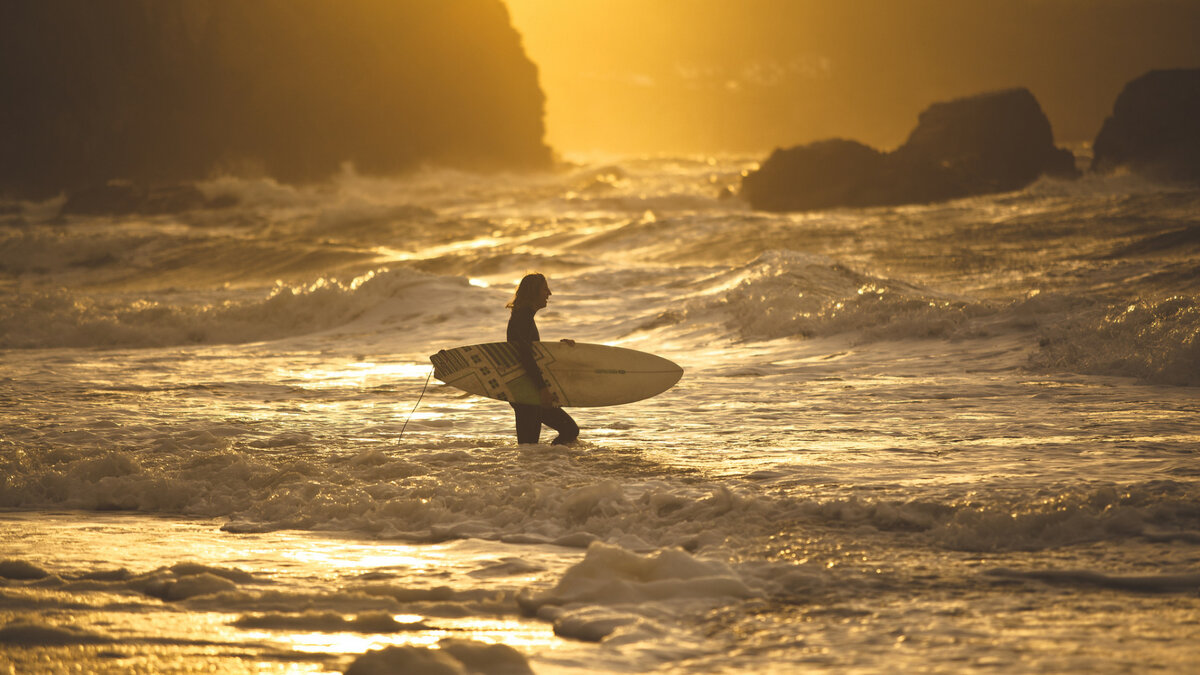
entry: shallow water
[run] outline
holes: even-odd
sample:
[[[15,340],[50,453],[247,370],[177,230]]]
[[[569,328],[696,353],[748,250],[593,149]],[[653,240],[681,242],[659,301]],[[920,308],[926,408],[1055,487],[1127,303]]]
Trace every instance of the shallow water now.
[[[0,542],[0,660],[19,673],[45,670],[341,672],[366,652],[396,646],[357,663],[364,672],[429,668],[430,659],[487,672],[797,671],[1187,671],[1200,655],[1200,404],[1199,193],[1121,178],[1039,183],[1022,192],[928,206],[779,215],[752,212],[715,194],[749,165],[737,159],[630,159],[531,177],[430,173],[394,181],[347,176],[302,190],[262,182],[218,180],[203,189],[239,198],[238,207],[151,218],[57,218],[54,204],[18,204],[0,223],[0,407]],[[531,268],[548,273],[555,296],[537,318],[543,334],[661,353],[686,369],[680,384],[658,397],[626,406],[572,410],[585,433],[577,447],[515,446],[509,407],[430,382],[427,355],[445,347],[501,339],[512,283]]]

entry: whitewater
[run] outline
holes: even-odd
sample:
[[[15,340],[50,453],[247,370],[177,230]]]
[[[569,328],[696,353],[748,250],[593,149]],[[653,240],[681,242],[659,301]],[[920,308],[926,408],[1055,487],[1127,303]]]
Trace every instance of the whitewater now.
[[[929,205],[780,214],[753,211],[730,195],[754,160],[737,157],[581,159],[544,175],[480,175],[435,169],[388,180],[347,171],[323,185],[289,186],[266,179],[219,178],[199,185],[212,207],[155,216],[62,215],[63,200],[0,203],[0,672],[540,672],[1189,672],[1200,656],[1200,191],[1124,175],[1038,182],[1023,191]],[[569,338],[654,352],[683,366],[684,378],[665,394],[626,406],[572,409],[583,431],[576,446],[516,445],[511,408],[428,380],[435,351],[503,338],[514,283],[528,271],[545,272],[555,295],[537,318],[543,339]]]

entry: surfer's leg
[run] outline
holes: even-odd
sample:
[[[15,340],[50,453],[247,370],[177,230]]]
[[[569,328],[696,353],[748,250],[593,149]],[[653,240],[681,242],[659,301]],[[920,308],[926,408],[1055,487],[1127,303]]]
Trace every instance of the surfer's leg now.
[[[552,444],[570,444],[577,440],[580,430],[573,418],[562,409],[563,408],[541,408],[541,422],[560,433],[554,440]]]
[[[539,442],[542,419],[542,410],[539,406],[511,403],[510,404],[514,411],[518,444],[535,444]]]

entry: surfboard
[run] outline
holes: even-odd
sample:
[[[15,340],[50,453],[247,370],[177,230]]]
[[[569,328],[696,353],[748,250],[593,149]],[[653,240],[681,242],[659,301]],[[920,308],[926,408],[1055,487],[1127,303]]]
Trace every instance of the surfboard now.
[[[672,387],[682,377],[683,369],[665,358],[631,349],[589,343],[533,342],[533,355],[551,392],[562,407],[592,407],[618,405],[652,397]],[[436,379],[470,393],[498,400],[535,405],[540,404],[538,392],[517,359],[514,347],[507,341],[465,346],[440,351],[430,357]]]

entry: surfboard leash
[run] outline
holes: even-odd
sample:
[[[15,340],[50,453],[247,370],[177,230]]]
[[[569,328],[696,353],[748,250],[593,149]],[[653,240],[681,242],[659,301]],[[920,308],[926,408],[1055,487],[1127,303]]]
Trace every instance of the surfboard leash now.
[[[422,399],[426,391],[435,369],[432,366],[426,379],[420,394],[414,407],[408,416],[396,440],[397,445],[401,440],[409,422],[419,406]]]

